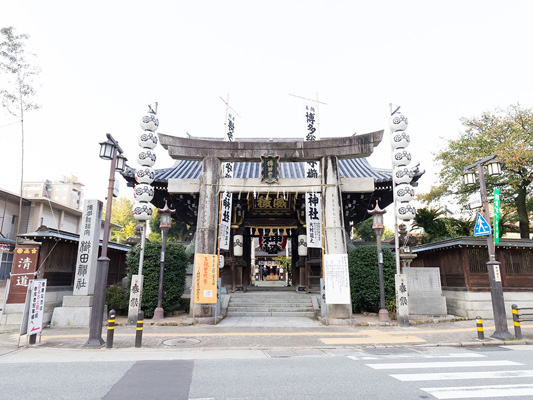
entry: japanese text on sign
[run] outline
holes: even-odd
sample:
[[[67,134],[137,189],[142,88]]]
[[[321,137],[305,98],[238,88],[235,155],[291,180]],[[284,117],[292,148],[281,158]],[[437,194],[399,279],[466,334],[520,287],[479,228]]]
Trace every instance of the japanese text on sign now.
[[[230,242],[230,233],[232,214],[232,194],[224,191],[221,195],[220,220],[219,232],[220,236],[220,249],[229,250]]]
[[[307,105],[306,108],[306,116],[307,132],[305,137],[305,141],[313,141],[317,140],[315,124],[315,107]],[[308,161],[306,164],[305,174],[306,172],[306,178],[317,178],[319,175],[320,163],[317,161]]]
[[[217,303],[217,270],[219,263],[217,255],[195,253],[194,272],[194,287],[193,289],[194,303],[202,304]]]
[[[314,248],[322,248],[322,216],[321,195],[317,193],[306,193],[306,214],[307,236],[307,247]]]
[[[348,258],[347,254],[325,254],[324,259],[326,304],[351,304],[348,265]]]

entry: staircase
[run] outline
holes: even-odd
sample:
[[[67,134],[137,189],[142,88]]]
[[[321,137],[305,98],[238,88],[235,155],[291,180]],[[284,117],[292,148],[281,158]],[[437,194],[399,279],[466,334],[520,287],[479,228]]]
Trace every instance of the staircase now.
[[[315,313],[313,305],[312,295],[305,293],[297,293],[277,291],[271,292],[256,292],[232,293],[228,305],[226,316],[231,317],[239,316],[260,317],[300,317],[315,318]]]

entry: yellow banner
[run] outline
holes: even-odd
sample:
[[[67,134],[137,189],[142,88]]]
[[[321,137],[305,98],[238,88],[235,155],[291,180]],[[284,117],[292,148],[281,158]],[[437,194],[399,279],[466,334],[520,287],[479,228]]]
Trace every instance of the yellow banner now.
[[[195,253],[194,270],[194,303],[204,304],[209,303],[217,303],[217,277],[218,259],[217,255],[209,254],[201,254]]]

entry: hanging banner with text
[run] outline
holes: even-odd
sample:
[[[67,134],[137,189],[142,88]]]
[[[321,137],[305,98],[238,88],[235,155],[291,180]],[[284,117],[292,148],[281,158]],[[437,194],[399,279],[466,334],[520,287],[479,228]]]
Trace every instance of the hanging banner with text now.
[[[305,141],[314,141],[318,139],[317,130],[315,126],[316,121],[315,118],[315,107],[311,105],[306,105],[306,116],[307,132],[305,137]],[[319,177],[320,173],[320,161],[308,161],[305,165],[305,170],[306,178],[315,178]]]
[[[234,129],[235,127],[234,122],[235,118],[230,112],[228,115],[227,125],[225,131],[224,140],[232,142],[234,141]],[[227,178],[234,178],[234,162],[222,162],[222,177]]]
[[[495,244],[499,244],[499,229],[500,209],[500,189],[498,188],[494,188],[494,242]]]
[[[307,248],[322,248],[322,218],[321,195],[317,193],[306,193],[306,215],[307,237]]]
[[[326,254],[324,257],[325,291],[326,297],[326,304],[350,304],[351,300],[349,279],[348,260],[348,254]]]
[[[219,263],[218,255],[208,254],[202,254],[196,253],[194,261],[194,280],[193,295],[194,303],[201,304],[217,303],[217,271]]]
[[[232,211],[232,193],[224,192],[221,195],[220,218],[219,235],[220,233],[220,249],[229,250],[230,243],[230,239]]]

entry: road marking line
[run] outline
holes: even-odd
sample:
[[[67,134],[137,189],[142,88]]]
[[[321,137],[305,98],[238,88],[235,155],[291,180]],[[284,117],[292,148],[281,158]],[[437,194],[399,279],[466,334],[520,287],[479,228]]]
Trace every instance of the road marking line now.
[[[409,374],[391,374],[390,376],[401,381],[407,381],[411,382],[418,381],[445,380],[483,379],[521,378],[533,377],[533,370],[517,370],[513,371],[485,371],[463,372],[435,373]]]
[[[331,345],[332,344],[365,344],[380,343],[384,344],[399,343],[425,343],[426,341],[418,337],[414,336],[402,336],[404,337],[390,335],[389,333],[384,332],[376,330],[369,330],[365,331],[366,336],[359,338],[319,338],[325,344]]]
[[[374,369],[406,369],[410,368],[414,369],[429,368],[440,368],[473,367],[503,366],[511,366],[522,365],[524,364],[505,360],[500,361],[498,360],[490,360],[486,361],[463,361],[441,362],[430,362],[408,363],[389,363],[369,364],[365,364]]]
[[[524,384],[522,385],[497,385],[473,387],[459,387],[437,388],[422,388],[420,389],[432,395],[438,399],[453,399],[476,398],[501,397],[529,396],[533,391],[533,384]]]

